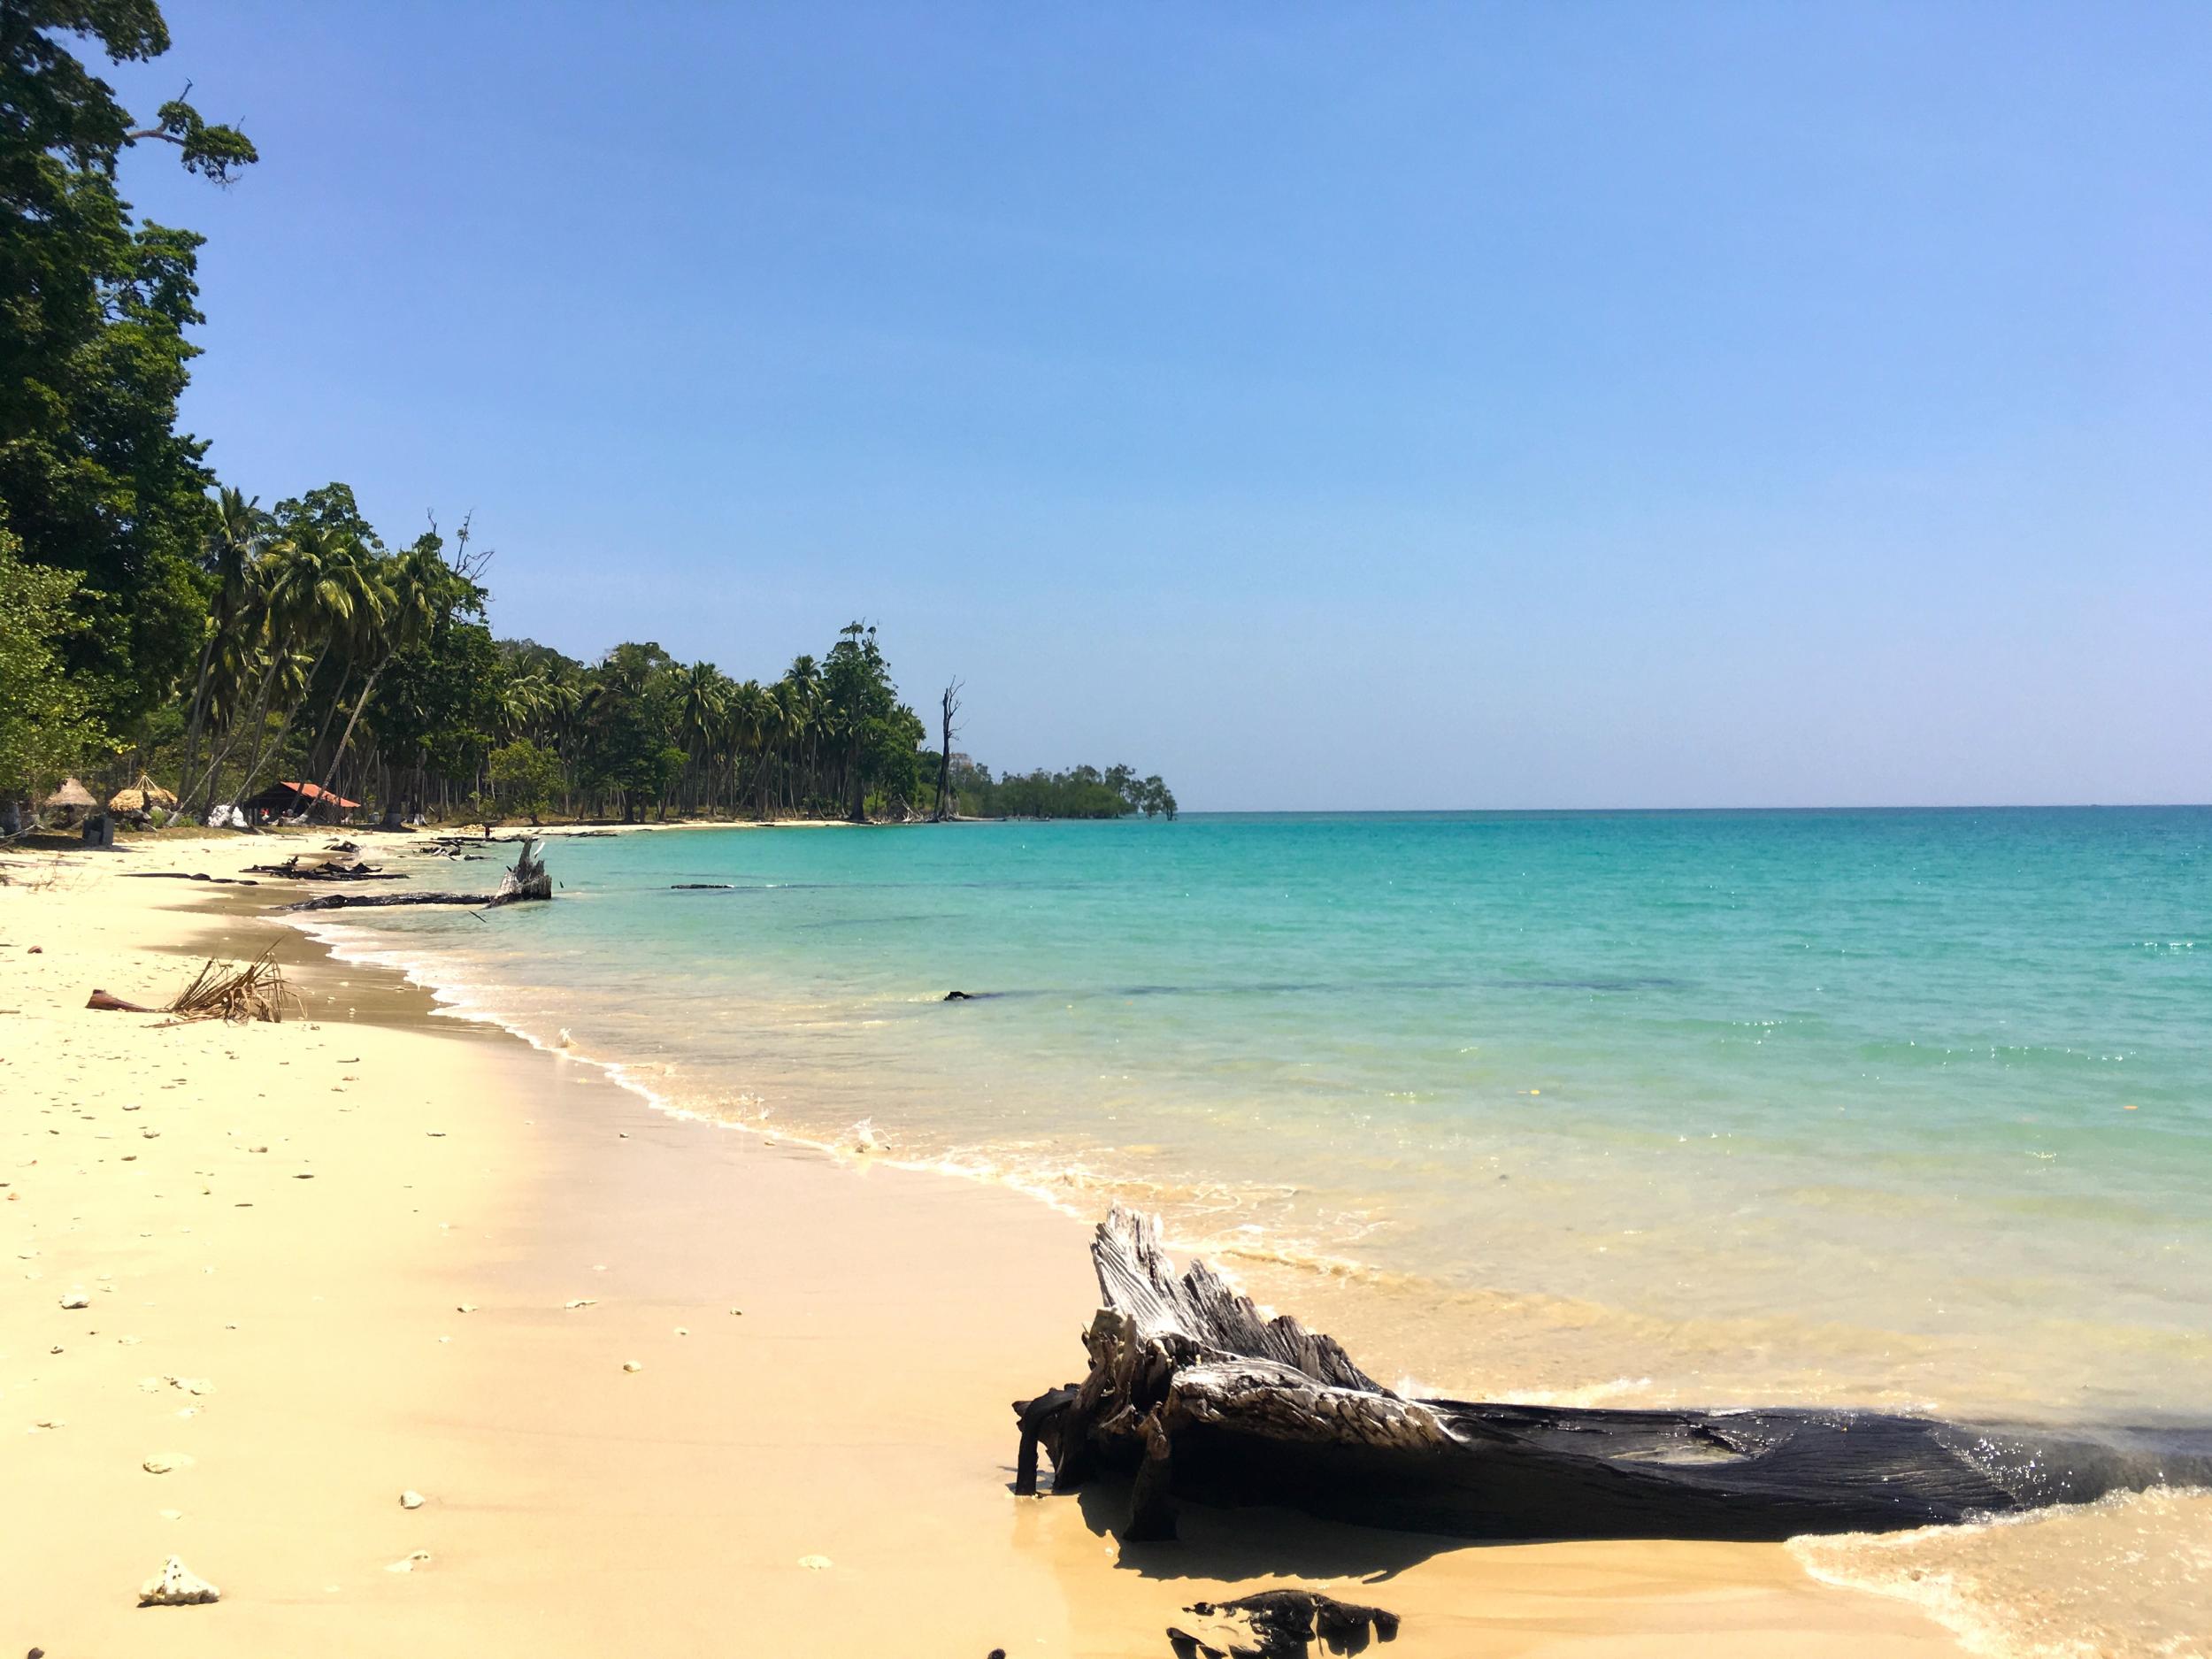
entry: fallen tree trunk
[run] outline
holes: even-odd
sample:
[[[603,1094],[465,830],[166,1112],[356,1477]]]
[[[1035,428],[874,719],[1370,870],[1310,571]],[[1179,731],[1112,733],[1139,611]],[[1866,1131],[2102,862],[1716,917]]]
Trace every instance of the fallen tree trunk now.
[[[375,894],[335,893],[302,900],[282,907],[288,912],[409,905],[456,905],[474,908],[494,908],[513,902],[548,900],[553,896],[552,885],[542,859],[542,842],[534,840],[525,843],[513,868],[504,875],[497,890],[490,895],[443,892],[380,893]]]
[[[360,862],[349,865],[328,860],[320,864],[303,866],[296,855],[280,864],[257,864],[246,866],[251,873],[299,880],[342,881],[404,880],[410,879],[403,872],[387,872],[380,867]]]
[[[1468,1538],[1526,1540],[1656,1538],[1770,1540],[1803,1533],[1895,1530],[2092,1500],[2115,1491],[2212,1482],[2212,1430],[2095,1431],[1972,1425],[1855,1409],[1616,1410],[1403,1398],[1363,1373],[1338,1343],[1286,1316],[1265,1321],[1202,1260],[1178,1277],[1159,1247],[1156,1222],[1116,1207],[1091,1247],[1103,1302],[1084,1339],[1091,1366],[1085,1380],[1015,1404],[1021,1436],[1016,1491],[1034,1492],[1039,1448],[1052,1456],[1055,1492],[1075,1490],[1102,1469],[1134,1472],[1125,1539],[1172,1538],[1177,1501],[1284,1506],[1333,1520]]]
[[[218,877],[205,872],[122,872],[127,879],[183,879],[222,885],[237,885],[256,886],[260,884],[256,880],[247,878]]]

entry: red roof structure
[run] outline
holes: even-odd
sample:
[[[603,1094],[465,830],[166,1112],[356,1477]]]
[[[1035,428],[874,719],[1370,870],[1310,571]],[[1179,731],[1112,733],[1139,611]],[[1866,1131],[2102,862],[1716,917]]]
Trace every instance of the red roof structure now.
[[[270,811],[281,811],[311,803],[326,804],[342,811],[357,810],[360,803],[324,790],[317,784],[306,782],[279,781],[269,786],[242,804]]]

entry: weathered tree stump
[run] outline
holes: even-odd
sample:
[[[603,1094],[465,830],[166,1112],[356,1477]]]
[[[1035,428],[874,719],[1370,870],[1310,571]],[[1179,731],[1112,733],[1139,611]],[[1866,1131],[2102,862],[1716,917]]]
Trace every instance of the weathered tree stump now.
[[[1091,1365],[1086,1379],[1014,1404],[1021,1439],[1015,1491],[1034,1493],[1039,1448],[1052,1457],[1055,1492],[1075,1491],[1102,1469],[1135,1474],[1126,1537],[1171,1538],[1178,1499],[1225,1506],[1268,1503],[1356,1524],[1481,1539],[1684,1538],[1757,1540],[1820,1532],[1895,1530],[2092,1500],[2115,1491],[2212,1482],[2212,1430],[2183,1429],[2091,1431],[1961,1423],[1846,1409],[1617,1410],[1402,1398],[1362,1372],[1339,1344],[1284,1316],[1266,1321],[1203,1260],[1178,1276],[1160,1248],[1156,1222],[1117,1208],[1097,1231],[1091,1248],[1103,1301],[1084,1338]]]

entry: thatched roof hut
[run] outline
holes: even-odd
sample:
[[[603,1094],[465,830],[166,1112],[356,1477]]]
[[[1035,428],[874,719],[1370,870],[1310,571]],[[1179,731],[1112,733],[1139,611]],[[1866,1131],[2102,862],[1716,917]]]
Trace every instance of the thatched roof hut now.
[[[142,772],[134,784],[118,792],[109,799],[108,807],[111,811],[127,814],[142,814],[156,809],[173,810],[178,805],[178,798]]]
[[[42,805],[50,809],[67,809],[96,810],[99,803],[77,779],[72,777],[64,780],[60,787],[46,798]]]

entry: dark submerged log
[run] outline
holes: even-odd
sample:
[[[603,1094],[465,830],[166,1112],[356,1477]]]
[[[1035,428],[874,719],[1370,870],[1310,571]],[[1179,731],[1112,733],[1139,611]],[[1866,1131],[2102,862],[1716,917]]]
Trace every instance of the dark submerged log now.
[[[1015,1404],[1021,1438],[1016,1491],[1034,1492],[1037,1448],[1051,1455],[1056,1493],[1075,1490],[1100,1469],[1135,1472],[1128,1537],[1171,1538],[1178,1498],[1218,1505],[1272,1504],[1351,1523],[1482,1539],[1687,1538],[1768,1541],[1802,1533],[1901,1529],[2092,1500],[2115,1491],[2212,1481],[2212,1431],[2093,1431],[1972,1425],[1877,1412],[1838,1409],[1617,1410],[1402,1398],[1362,1372],[1338,1343],[1286,1316],[1265,1321],[1202,1260],[1179,1276],[1160,1249],[1156,1222],[1116,1207],[1091,1247],[1103,1302],[1084,1339],[1092,1368],[1085,1380]]]
[[[513,868],[505,874],[497,890],[490,895],[443,892],[361,894],[341,893],[319,895],[281,907],[288,912],[403,905],[453,905],[488,909],[518,902],[550,900],[553,887],[543,863],[541,843],[534,840],[525,843]]]

